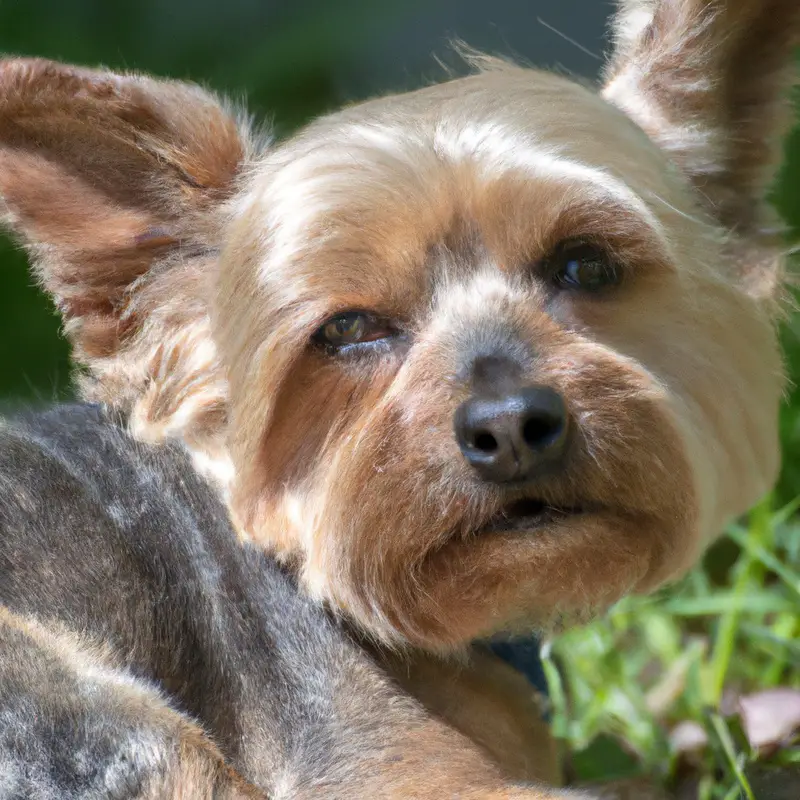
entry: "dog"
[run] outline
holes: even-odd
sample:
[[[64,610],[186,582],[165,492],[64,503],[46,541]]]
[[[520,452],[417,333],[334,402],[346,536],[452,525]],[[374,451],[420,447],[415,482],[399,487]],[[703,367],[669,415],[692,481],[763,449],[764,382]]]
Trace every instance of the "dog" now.
[[[352,636],[298,590],[291,577],[259,548],[240,545],[219,496],[196,472],[178,444],[149,446],[133,440],[115,413],[88,403],[12,416],[0,431],[0,798],[311,798],[557,798],[561,793],[524,787],[522,778],[545,777],[550,767],[546,733],[524,679],[488,653],[475,651],[472,665],[448,675],[433,662],[417,666],[436,675],[437,696],[416,701]]]
[[[226,506],[240,539],[275,556],[307,597],[341,617],[382,653],[389,647],[410,665],[418,654],[462,659],[476,641],[558,627],[593,616],[627,593],[650,591],[684,573],[725,525],[770,489],[780,464],[776,417],[785,379],[776,336],[784,281],[781,228],[763,199],[779,163],[800,20],[795,0],[632,0],[623,3],[614,23],[615,43],[599,93],[566,78],[475,55],[475,74],[410,93],[375,99],[323,117],[283,143],[274,143],[239,112],[197,86],[19,59],[0,66],[0,188],[7,224],[26,244],[43,285],[55,298],[83,373],[80,383],[84,400],[116,410],[133,439],[159,446],[178,441]]]

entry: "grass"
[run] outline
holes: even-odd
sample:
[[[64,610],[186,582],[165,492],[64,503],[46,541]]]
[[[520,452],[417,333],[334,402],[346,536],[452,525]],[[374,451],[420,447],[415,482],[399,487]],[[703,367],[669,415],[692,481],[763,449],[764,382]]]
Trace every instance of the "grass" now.
[[[554,728],[570,752],[571,769],[578,779],[599,780],[644,772],[665,785],[674,785],[686,778],[686,765],[671,752],[669,733],[676,723],[690,720],[704,729],[710,744],[688,774],[699,783],[692,797],[709,800],[754,796],[749,776],[757,765],[800,764],[800,747],[787,746],[767,757],[750,751],[735,716],[726,715],[729,695],[780,686],[800,688],[800,505],[785,500],[766,502],[728,532],[701,565],[676,586],[654,598],[631,598],[617,605],[605,619],[562,635],[547,648],[545,666],[551,686]],[[101,3],[97,0],[29,0],[23,3],[0,3],[0,44],[3,50],[189,77],[238,94],[246,87],[253,107],[277,118],[283,132],[341,99],[331,69],[347,61],[373,25],[392,24],[396,14],[413,14],[415,3],[348,1],[335,5],[318,1],[300,15],[264,16],[258,4],[201,4],[172,0],[167,14],[157,0],[143,0],[135,5]],[[22,258],[0,239],[0,398],[48,397],[66,389],[67,352],[50,305],[33,290]],[[773,198],[797,240],[800,236],[800,128],[798,124],[787,141],[785,168]],[[800,388],[791,392],[781,421],[785,463],[778,497],[789,498],[800,492]],[[786,325],[784,341],[792,375],[800,377],[800,313]]]
[[[596,781],[646,774],[671,789],[691,779],[694,783],[693,795],[702,800],[752,799],[758,797],[748,776],[752,773],[800,764],[800,739],[767,754],[753,751],[742,730],[732,697],[775,687],[800,689],[800,522],[797,501],[779,508],[770,499],[752,511],[746,521],[734,524],[701,564],[677,585],[654,597],[625,599],[605,619],[565,633],[545,648],[545,667],[551,688],[554,731],[565,742],[574,779]],[[709,744],[691,765],[675,755],[668,734],[678,722],[693,721],[705,731]]]

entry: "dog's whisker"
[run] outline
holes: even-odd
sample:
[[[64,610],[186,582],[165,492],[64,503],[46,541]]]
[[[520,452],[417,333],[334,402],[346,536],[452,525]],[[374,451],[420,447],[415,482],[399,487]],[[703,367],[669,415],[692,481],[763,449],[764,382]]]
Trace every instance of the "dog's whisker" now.
[[[578,42],[542,19],[541,17],[537,17],[537,22],[544,27],[557,35],[578,49],[582,52],[599,61],[602,60],[601,56],[582,45]]]

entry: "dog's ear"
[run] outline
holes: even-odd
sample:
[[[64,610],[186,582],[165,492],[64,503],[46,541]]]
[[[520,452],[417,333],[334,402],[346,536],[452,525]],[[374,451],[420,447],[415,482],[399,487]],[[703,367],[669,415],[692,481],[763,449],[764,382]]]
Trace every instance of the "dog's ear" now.
[[[207,275],[202,265],[214,259],[222,224],[222,203],[231,195],[248,148],[247,131],[215,96],[193,85],[89,70],[38,60],[12,59],[0,61],[0,221],[17,234],[28,250],[42,285],[55,298],[78,361],[87,366],[95,384],[106,388],[98,397],[125,406],[125,398],[150,393],[149,413],[164,419],[176,417],[190,381],[198,379],[214,360],[208,328]]]
[[[213,97],[193,86],[90,71],[37,60],[0,60],[0,191],[5,221],[31,250],[36,271],[63,314],[70,337],[88,359],[113,353],[123,332],[119,321],[130,288],[165,252],[191,242],[197,247],[213,246],[213,223],[208,214],[230,189],[243,153],[238,128]]]
[[[603,96],[626,112],[656,142],[695,185],[699,199],[722,225],[753,244],[775,232],[764,198],[782,157],[782,139],[791,121],[789,91],[797,75],[794,47],[800,44],[800,2],[796,0],[623,0],[614,22],[615,47],[607,71]]]

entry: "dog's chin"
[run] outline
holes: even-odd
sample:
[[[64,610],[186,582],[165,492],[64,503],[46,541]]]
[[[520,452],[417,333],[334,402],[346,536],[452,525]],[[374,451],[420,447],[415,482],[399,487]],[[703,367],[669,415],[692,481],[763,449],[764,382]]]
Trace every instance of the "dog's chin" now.
[[[622,508],[598,507],[593,504],[561,506],[530,497],[504,506],[472,529],[460,531],[429,556],[411,595],[415,598],[397,628],[402,638],[416,646],[444,652],[458,650],[470,642],[494,636],[555,629],[596,616],[630,591],[638,591],[664,565],[659,562],[668,555],[660,545],[675,535],[666,520]]]

